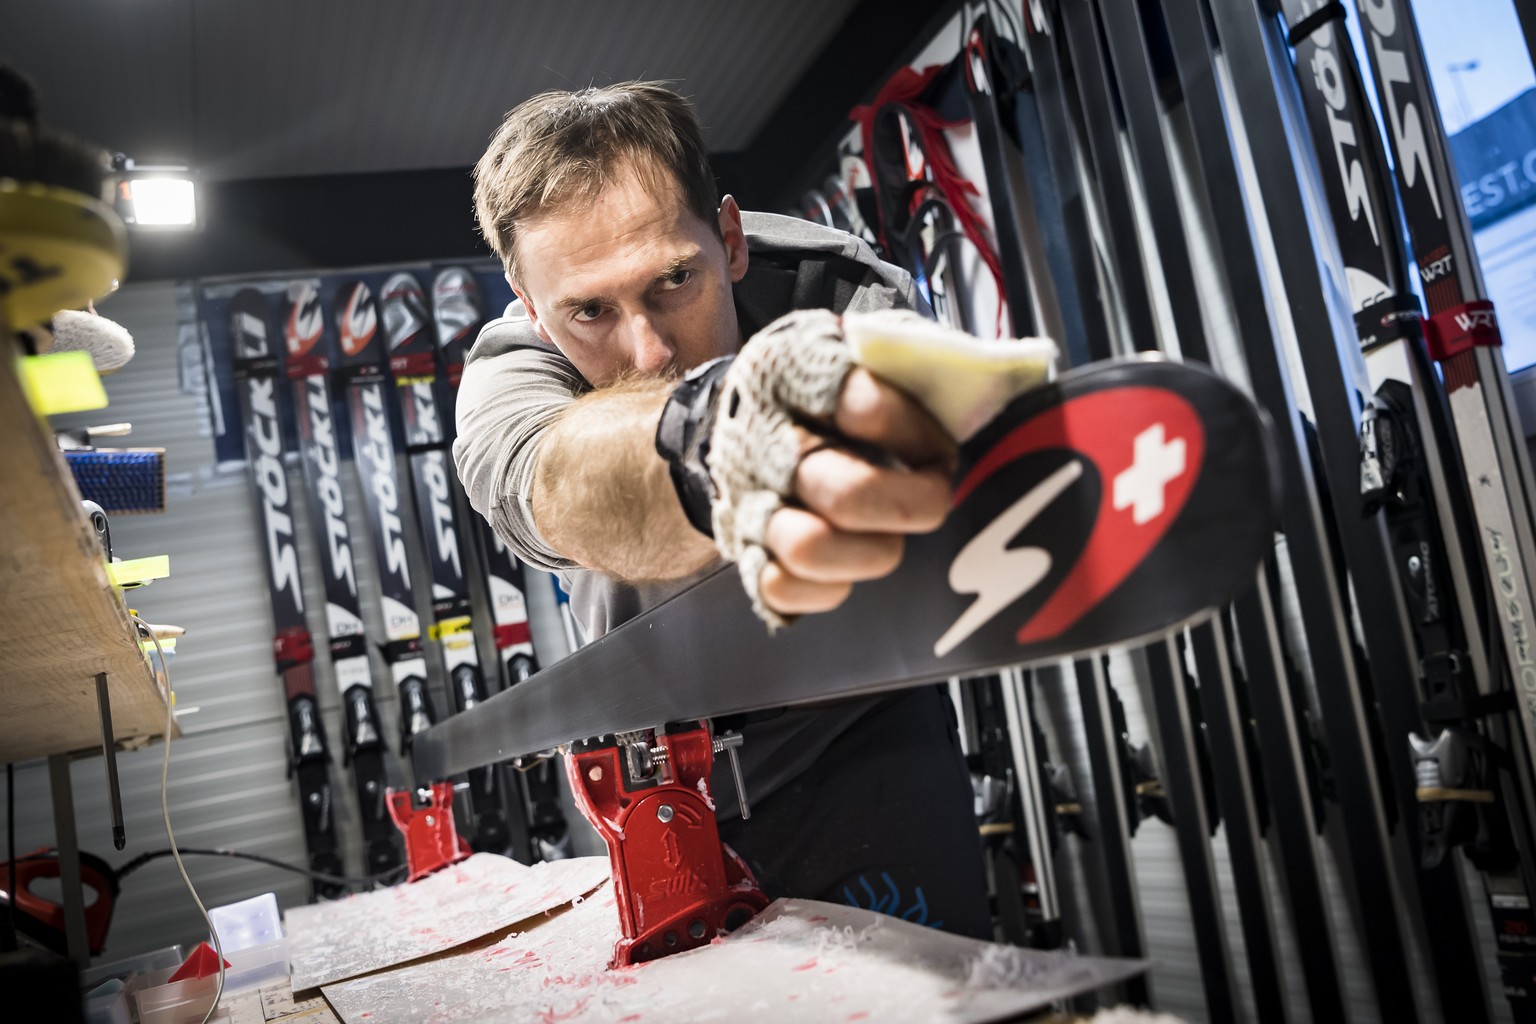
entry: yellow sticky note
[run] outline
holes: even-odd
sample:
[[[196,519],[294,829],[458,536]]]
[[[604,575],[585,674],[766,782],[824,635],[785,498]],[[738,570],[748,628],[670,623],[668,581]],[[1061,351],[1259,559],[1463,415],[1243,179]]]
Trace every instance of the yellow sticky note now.
[[[108,568],[109,577],[116,586],[121,587],[135,586],[157,579],[166,578],[170,575],[169,564],[169,557],[162,555],[109,563]]]
[[[108,400],[89,352],[69,351],[26,357],[19,360],[20,379],[30,405],[37,414],[45,416],[104,408],[108,405]]]

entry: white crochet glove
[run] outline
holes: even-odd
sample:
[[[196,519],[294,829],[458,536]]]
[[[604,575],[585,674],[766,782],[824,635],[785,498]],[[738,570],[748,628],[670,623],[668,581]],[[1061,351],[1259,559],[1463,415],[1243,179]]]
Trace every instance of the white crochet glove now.
[[[970,436],[1017,394],[1048,379],[1057,348],[1047,339],[984,342],[904,310],[839,316],[825,310],[803,310],[787,314],[754,336],[737,356],[724,377],[709,446],[708,467],[716,494],[711,504],[711,523],[718,550],[737,565],[755,613],[774,631],[790,621],[762,602],[759,577],[770,560],[765,541],[768,520],[793,492],[794,477],[802,454],[796,424],[808,420],[831,421],[848,371],[859,363],[921,402],[958,441]]]

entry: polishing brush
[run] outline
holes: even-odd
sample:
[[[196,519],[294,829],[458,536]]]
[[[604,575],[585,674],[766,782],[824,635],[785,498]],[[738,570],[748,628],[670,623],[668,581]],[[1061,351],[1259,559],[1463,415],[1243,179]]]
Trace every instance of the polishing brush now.
[[[0,66],[0,244],[7,252],[6,268],[0,271],[0,322],[17,331],[35,327],[60,310],[84,308],[91,300],[109,292],[125,270],[126,236],[121,220],[105,201],[110,163],[104,151],[39,125],[35,92],[27,80],[10,67]]]

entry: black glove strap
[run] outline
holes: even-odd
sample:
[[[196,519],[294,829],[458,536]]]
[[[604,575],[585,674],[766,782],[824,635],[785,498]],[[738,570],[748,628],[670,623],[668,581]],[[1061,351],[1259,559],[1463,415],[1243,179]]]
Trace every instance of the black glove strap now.
[[[704,363],[690,371],[672,392],[661,413],[655,440],[656,452],[669,463],[670,476],[682,508],[691,525],[704,535],[712,538],[711,507],[714,491],[708,469],[709,443],[724,377],[735,357],[725,356]]]

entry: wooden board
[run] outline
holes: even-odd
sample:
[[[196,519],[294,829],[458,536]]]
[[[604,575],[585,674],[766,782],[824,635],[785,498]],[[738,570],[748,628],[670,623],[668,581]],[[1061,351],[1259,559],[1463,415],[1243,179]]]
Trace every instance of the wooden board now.
[[[339,901],[296,907],[284,914],[289,941],[292,989],[296,992],[401,964],[463,945],[565,904],[593,890],[609,877],[607,857],[576,858],[527,866],[499,855],[480,853],[413,883],[355,895]]]
[[[90,528],[71,475],[48,432],[31,411],[21,392],[10,344],[0,345],[0,623],[0,761],[19,761],[101,746],[95,676],[107,672],[115,737],[127,747],[163,732],[166,711],[161,693],[140,651],[124,604],[108,582],[102,552]]]
[[[1028,950],[962,938],[865,910],[812,901],[780,900],[740,931],[709,946],[630,968],[611,970],[606,966],[620,931],[610,885],[552,919],[484,948],[325,987],[326,998],[346,1024],[486,1024],[540,1020],[674,1024],[687,1020],[719,1020],[737,1024],[911,1020],[973,1022],[1007,1019],[1146,970],[1147,963]]]

